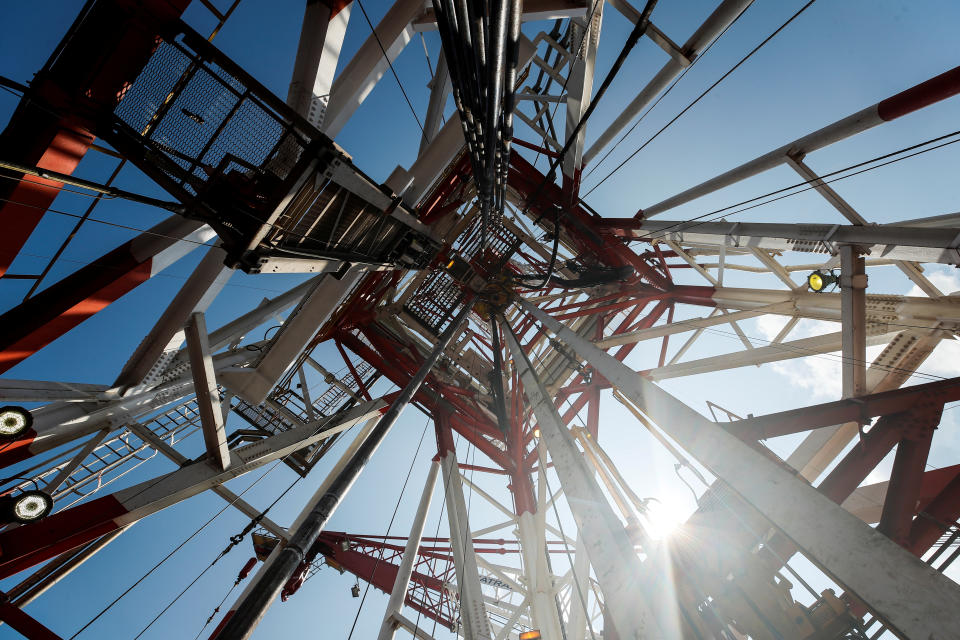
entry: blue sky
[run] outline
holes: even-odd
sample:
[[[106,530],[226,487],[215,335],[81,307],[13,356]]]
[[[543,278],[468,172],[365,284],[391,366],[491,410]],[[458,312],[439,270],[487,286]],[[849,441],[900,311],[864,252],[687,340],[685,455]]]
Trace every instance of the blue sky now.
[[[892,2],[821,0],[592,195],[589,204],[606,216],[623,216],[955,66],[960,5],[950,1]],[[206,494],[169,509],[137,525],[27,609],[66,638],[223,505],[218,497]],[[65,380],[108,384],[202,255],[200,249],[6,374],[10,377]],[[834,365],[825,358],[665,382],[664,386],[700,411],[709,399],[741,414],[760,414],[832,399],[840,394]],[[870,221],[886,222],[958,211],[956,145],[836,184],[838,191]],[[244,0],[214,43],[279,96],[286,95],[302,16],[302,1]],[[798,1],[758,0],[584,185],[588,188],[803,4]],[[246,519],[229,510],[80,637],[130,638],[217,554]],[[364,171],[379,181],[415,158],[420,135],[395,81],[387,74],[337,139]],[[384,532],[426,421],[411,410],[398,425],[330,525],[333,530]],[[44,63],[82,3],[38,0],[6,5],[0,29],[0,73],[23,83]],[[672,459],[655,447],[616,402],[605,399],[601,440],[641,495],[658,496],[680,513],[694,506],[687,490],[673,476]],[[274,606],[256,637],[321,629],[324,637],[346,637],[359,601],[349,597],[350,578],[325,570],[287,603]],[[955,98],[810,155],[806,162],[822,173],[957,129],[960,101]],[[216,565],[144,638],[193,637],[252,551],[246,541]],[[667,59],[649,40],[639,43],[587,129],[590,142]],[[213,328],[301,280],[295,276],[246,276],[238,272],[207,314]],[[666,220],[690,217],[798,181],[790,169],[780,168],[667,213]],[[88,223],[51,274],[48,284],[129,238],[132,231]],[[838,215],[811,192],[739,215],[736,220],[841,222]],[[655,23],[676,41],[682,43],[716,4],[702,0],[662,1],[652,16]],[[73,219],[48,214],[10,271],[35,273],[73,225]],[[426,109],[429,73],[418,35],[394,65],[421,120]],[[402,500],[393,533],[406,532],[434,449],[429,429]],[[597,69],[597,83],[610,66],[631,25],[607,5]],[[145,229],[164,217],[161,212],[127,202],[109,202],[98,208],[96,217]],[[299,484],[271,512],[272,519],[287,525],[322,478],[324,465]],[[958,411],[947,414],[935,441],[932,465],[953,464],[960,446],[956,433]],[[292,472],[280,467],[243,497],[263,507],[294,480]],[[377,627],[386,598],[370,594],[354,636],[369,637]],[[340,67],[370,33],[361,11],[355,6]],[[689,354],[690,359],[738,349],[738,341],[714,332]],[[871,278],[871,292],[909,293],[912,285],[891,269]],[[133,167],[126,167],[117,185],[161,198],[165,194]],[[115,161],[91,151],[81,165],[77,175],[103,180]],[[957,350],[950,345],[923,368],[939,376],[956,375]],[[0,280],[0,306],[10,308],[26,291],[23,281]],[[187,14],[188,21],[203,34],[213,26],[209,13],[196,1]],[[630,362],[637,368],[651,367],[660,343],[637,349]],[[727,274],[732,286],[777,286],[759,276]],[[65,193],[54,206],[79,213],[89,199]],[[960,289],[954,270],[931,270],[946,292]],[[136,472],[142,478],[172,470],[173,464],[156,459]],[[743,324],[748,335],[769,339],[771,327],[757,321]],[[6,122],[17,99],[0,91],[0,122]],[[364,5],[375,24],[389,4],[368,0]],[[229,483],[239,493],[260,475],[256,472]],[[435,33],[425,36],[434,65],[439,44]],[[441,501],[436,499],[427,530],[435,530]],[[805,326],[797,335],[824,330],[820,326]],[[518,136],[533,141],[533,133],[520,127]],[[187,447],[203,447],[196,435]],[[15,635],[4,625],[0,638]],[[477,519],[489,516],[478,504]],[[527,25],[529,33],[548,24]]]

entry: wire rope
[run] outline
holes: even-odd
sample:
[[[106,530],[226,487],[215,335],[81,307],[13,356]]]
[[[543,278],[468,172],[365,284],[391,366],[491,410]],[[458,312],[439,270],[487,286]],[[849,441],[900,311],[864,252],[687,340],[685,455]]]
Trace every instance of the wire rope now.
[[[185,587],[132,639],[137,640],[145,633],[195,584],[226,555],[245,538],[248,529],[252,530],[273,507],[305,476],[297,476],[293,482],[245,527],[243,532],[231,537],[228,546],[217,555],[212,562],[208,565]]]
[[[529,211],[530,203],[536,200],[546,185],[556,179],[556,170],[562,163],[567,153],[576,141],[577,137],[592,115],[612,82],[620,71],[627,57],[649,26],[649,18],[658,0],[647,0],[638,20],[616,58],[586,110],[573,129],[563,147],[554,159],[548,164],[548,170],[527,201],[522,213]],[[550,281],[555,269],[559,247],[560,231],[560,207],[556,207],[554,219],[554,236],[550,260],[542,282],[535,285],[524,285],[529,289],[537,289],[545,287]]]
[[[696,221],[708,222],[723,216],[736,214],[790,197],[829,184],[865,173],[960,142],[960,129],[863,161],[835,170],[813,179],[803,181],[784,187],[729,205],[708,212],[668,226],[654,233],[662,235],[647,235],[630,238],[630,241],[644,241],[657,240],[666,236],[669,231],[677,228],[681,231],[697,227]],[[762,202],[755,203],[771,196],[779,196]],[[839,175],[855,169],[859,169],[846,175]],[[874,166],[867,166],[875,163],[881,163]]]
[[[226,504],[210,518],[199,527],[138,579],[66,640],[73,640],[77,637],[114,606],[123,598],[161,566],[208,526],[245,494],[270,473],[283,461],[279,460],[232,500]]]
[[[361,0],[356,1],[380,49],[384,59],[388,64],[390,70],[397,83],[412,114],[422,134],[423,126],[401,81],[394,67],[393,62],[388,55],[384,46],[365,9]]]
[[[419,441],[413,456],[396,503],[381,544],[385,545],[393,525],[414,467],[425,437],[430,421],[429,416],[426,421]],[[385,546],[380,548],[380,553],[375,562],[369,580],[366,580],[366,585],[348,636],[348,640],[351,640],[377,570],[385,554]]]
[[[643,143],[632,153],[585,194],[581,198],[585,198],[624,166],[634,157],[695,105],[778,34],[814,4],[815,0],[810,0],[785,22],[767,37],[683,109],[651,137]]]
[[[646,117],[673,89],[694,66],[707,55],[710,50],[744,14],[753,5],[751,4],[743,8],[734,19],[721,32],[717,37],[713,39],[703,51],[696,56],[691,64],[685,68],[666,90],[661,93],[657,98],[632,125],[598,161],[593,164],[589,171],[583,176],[583,181],[590,177],[603,163],[632,133]]]

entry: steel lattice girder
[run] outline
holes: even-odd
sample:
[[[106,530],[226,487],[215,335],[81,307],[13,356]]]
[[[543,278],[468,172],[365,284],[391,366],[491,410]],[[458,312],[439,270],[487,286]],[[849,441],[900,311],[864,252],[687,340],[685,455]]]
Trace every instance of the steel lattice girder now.
[[[565,243],[610,264],[631,263],[651,283],[671,293],[654,294],[662,299],[638,325],[634,322],[650,299],[628,299],[626,290],[622,300],[615,294],[607,294],[606,301],[590,300],[572,303],[578,310],[569,312],[569,318],[588,318],[594,325],[581,324],[594,340],[605,341],[607,334],[603,320],[622,309],[627,317],[614,332],[640,331],[650,328],[668,310],[672,317],[674,302],[690,302],[712,306],[724,292],[705,287],[684,293],[672,285],[666,263],[662,258],[652,255],[639,256],[618,241],[606,242],[597,216],[578,207],[560,221]],[[530,428],[525,419],[526,410],[518,402],[514,403],[515,430],[508,435],[507,452],[500,451],[495,429],[482,399],[476,392],[461,392],[439,373],[428,382],[430,398],[423,401],[424,406],[435,412],[455,407],[464,415],[455,417],[454,429],[459,422],[462,434],[472,433],[478,447],[483,446],[493,461],[515,477],[530,469],[538,458],[535,449],[526,454],[523,449],[529,442],[529,435],[520,432]],[[367,315],[357,315],[357,332],[343,332],[342,339],[354,352],[365,356],[385,371],[402,369],[393,376],[400,385],[418,365],[418,344],[395,331],[394,326],[377,317],[380,305],[390,301],[386,291],[397,282],[392,277],[385,279],[380,274],[366,277],[360,288],[376,283],[384,284],[382,299],[367,299],[353,308]],[[929,83],[879,107],[880,117],[901,115],[905,110],[951,95],[950,74],[945,74],[932,90]],[[599,404],[595,401],[600,388],[608,384],[597,376],[588,385],[581,372],[574,375],[573,380],[564,386],[565,395],[580,394],[564,417],[569,420],[589,402],[592,428],[596,429]],[[452,211],[451,206],[465,193],[462,187],[463,173],[452,172],[447,183],[439,186],[431,201],[435,204],[434,212],[438,215]],[[516,197],[521,200],[530,195],[531,187],[543,178],[537,171],[518,160],[512,174]],[[940,495],[929,508],[941,514],[948,514],[957,497],[955,493]],[[628,343],[618,350],[617,358],[623,360],[636,343]],[[841,418],[848,415],[842,411],[819,407],[826,414]],[[545,197],[541,202],[531,204],[532,209],[547,212]],[[537,345],[540,337],[534,336],[524,349],[531,352]],[[518,387],[514,379],[512,398],[519,398]],[[931,308],[944,309],[942,303],[931,303]],[[917,535],[929,540],[929,532]],[[736,3],[722,3],[728,9]],[[918,519],[914,526],[927,523]],[[942,405],[937,395],[934,404]],[[862,464],[856,473],[864,473]],[[483,436],[477,436],[478,427]],[[667,48],[661,37],[660,44]]]

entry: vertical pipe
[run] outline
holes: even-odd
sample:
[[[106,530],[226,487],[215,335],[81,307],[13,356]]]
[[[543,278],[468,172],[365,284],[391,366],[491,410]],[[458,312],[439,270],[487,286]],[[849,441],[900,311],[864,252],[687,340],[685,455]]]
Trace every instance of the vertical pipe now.
[[[392,640],[394,636],[396,627],[392,619],[395,614],[400,614],[405,599],[420,545],[439,470],[439,462],[435,460],[431,464],[418,507],[403,554],[378,637],[378,640]]]
[[[841,267],[840,286],[841,290],[842,354],[842,389],[844,398],[864,395],[866,383],[866,337],[865,290],[867,283],[864,258],[858,254],[854,245],[840,245]]]
[[[491,389],[494,401],[494,407],[499,429],[506,437],[509,433],[511,425],[507,417],[505,392],[503,382],[503,371],[502,348],[499,331],[495,319],[495,315],[491,312],[489,320],[493,358],[493,365],[490,375]]]
[[[273,562],[261,572],[256,582],[238,604],[235,613],[216,637],[220,640],[237,640],[249,638],[271,604],[279,594],[284,584],[303,560],[329,519],[404,410],[411,401],[453,337],[467,319],[473,307],[472,301],[466,305],[439,338],[433,350],[410,381],[345,466],[333,479],[327,491],[314,502],[300,525],[293,531],[289,542],[278,554]]]
[[[469,515],[467,505],[464,499],[461,477],[448,416],[441,414],[437,416],[438,447],[441,469],[443,473],[447,514],[450,532],[450,545],[454,560],[460,606],[460,616],[463,626],[461,632],[465,640],[490,640],[492,635],[479,578],[479,571],[469,523]]]
[[[327,475],[290,527],[290,531],[295,531],[310,513],[312,507],[327,491],[334,478],[340,474],[369,435],[376,423],[377,419],[373,419],[364,424],[353,440]],[[243,601],[254,585],[258,583],[261,577],[276,559],[283,547],[282,542],[276,546],[230,609],[225,613],[224,617],[209,638],[214,639],[226,623],[236,612],[237,603]]]
[[[604,596],[606,606],[621,636],[626,639],[679,637],[679,629],[668,614],[669,607],[660,606],[667,590],[650,588],[649,572],[644,569],[623,526],[604,495],[592,471],[575,443],[573,436],[563,423],[554,404],[510,327],[503,323],[506,342],[511,352],[527,398],[537,420],[545,444],[577,525]]]

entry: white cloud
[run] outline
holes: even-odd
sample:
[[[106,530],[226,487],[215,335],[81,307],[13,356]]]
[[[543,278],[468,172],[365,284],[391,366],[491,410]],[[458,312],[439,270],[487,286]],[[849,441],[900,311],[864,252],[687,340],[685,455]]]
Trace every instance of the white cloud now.
[[[774,363],[771,368],[774,372],[789,379],[792,387],[805,391],[813,402],[840,398],[842,354],[838,353],[823,354]],[[947,377],[960,376],[960,340],[948,339],[941,342],[930,356],[920,367],[920,371],[936,376]],[[936,266],[928,269],[925,275],[939,289],[946,294],[960,291],[960,272],[956,268]],[[788,341],[840,331],[840,323],[805,319],[800,321],[786,339]],[[768,315],[759,317],[755,321],[755,335],[771,341],[788,321],[785,317]],[[883,350],[880,346],[867,349],[867,359],[869,363]],[[910,296],[927,297],[915,284],[906,295]],[[929,377],[919,377],[910,382],[928,382]]]
[[[924,373],[944,377],[951,377],[960,376],[960,343],[955,339],[945,339],[938,345],[930,356],[920,365],[919,370]],[[928,267],[926,276],[939,290],[948,295],[960,291],[960,277],[956,268],[947,266]],[[913,285],[906,295],[918,297],[928,297],[918,286]],[[916,376],[910,382],[926,382],[931,381],[925,376]]]
[[[790,318],[786,316],[770,315],[763,315],[756,318],[755,323],[756,332],[761,337],[767,340],[773,340]]]
[[[928,267],[926,275],[927,279],[946,295],[960,291],[960,274],[959,276],[955,267],[937,266],[935,267]],[[917,285],[913,285],[906,295],[920,297],[928,297]]]
[[[774,363],[772,367],[773,371],[789,379],[793,387],[807,391],[810,398],[823,401],[839,398],[841,390],[840,384],[842,359],[840,352],[827,354],[820,354]],[[785,342],[833,333],[839,330],[839,324],[820,320],[802,319],[786,338]]]

